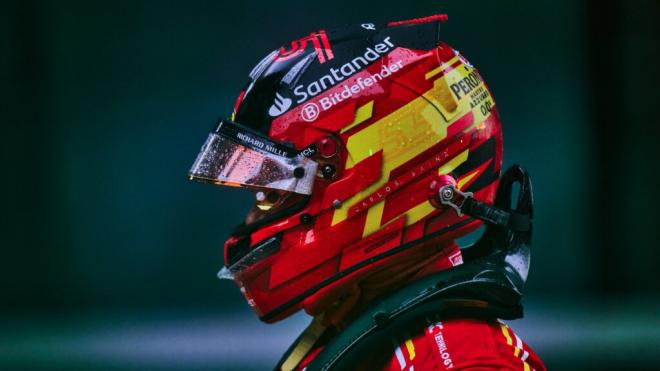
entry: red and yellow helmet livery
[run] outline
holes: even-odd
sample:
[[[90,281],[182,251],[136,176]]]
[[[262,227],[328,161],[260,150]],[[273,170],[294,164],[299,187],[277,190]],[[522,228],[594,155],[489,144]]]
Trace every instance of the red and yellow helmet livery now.
[[[493,99],[479,72],[455,50],[439,40],[441,22],[447,17],[438,15],[425,18],[379,25],[367,23],[339,31],[313,33],[269,54],[252,70],[247,87],[240,94],[232,118],[220,124],[227,143],[238,143],[243,147],[205,145],[192,170],[190,176],[219,184],[246,186],[254,190],[257,201],[247,220],[225,244],[225,267],[220,275],[233,278],[259,316],[266,321],[276,321],[304,307],[313,306],[315,300],[347,283],[397,262],[416,249],[451,245],[454,239],[475,229],[481,222],[448,209],[438,208],[431,201],[428,190],[434,180],[443,175],[451,176],[460,190],[472,192],[477,200],[493,202],[502,162],[502,143],[500,122]]]

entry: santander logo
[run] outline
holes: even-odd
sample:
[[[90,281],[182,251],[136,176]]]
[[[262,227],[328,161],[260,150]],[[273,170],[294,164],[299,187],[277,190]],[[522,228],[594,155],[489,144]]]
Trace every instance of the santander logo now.
[[[275,117],[280,115],[287,111],[291,107],[292,103],[292,99],[284,97],[276,92],[275,100],[269,109],[268,112],[271,117]]]

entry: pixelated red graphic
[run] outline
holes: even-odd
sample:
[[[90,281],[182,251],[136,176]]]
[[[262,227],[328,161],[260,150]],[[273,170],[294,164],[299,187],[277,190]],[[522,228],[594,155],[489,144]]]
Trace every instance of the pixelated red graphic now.
[[[312,44],[316,53],[319,63],[323,64],[328,60],[334,59],[334,56],[330,44],[325,31],[321,29],[320,31],[311,33],[311,34],[305,37],[291,42],[290,50],[283,47],[279,49],[278,53],[274,56],[273,60],[277,61],[280,60],[287,60],[296,56],[303,52],[308,46],[308,41]]]

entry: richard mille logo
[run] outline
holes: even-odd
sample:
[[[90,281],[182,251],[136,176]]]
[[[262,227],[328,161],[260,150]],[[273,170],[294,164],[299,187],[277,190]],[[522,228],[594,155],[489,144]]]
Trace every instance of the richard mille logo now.
[[[278,93],[276,93],[275,99],[268,112],[271,117],[275,117],[280,115],[285,112],[290,108],[292,103],[292,99],[284,97]]]

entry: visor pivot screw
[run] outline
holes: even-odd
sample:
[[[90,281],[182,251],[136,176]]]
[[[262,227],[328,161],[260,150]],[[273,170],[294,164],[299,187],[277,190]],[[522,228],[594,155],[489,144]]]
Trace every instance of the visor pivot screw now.
[[[330,164],[327,164],[323,166],[321,170],[322,174],[325,179],[330,179],[333,177],[334,177],[336,171],[334,166]]]
[[[342,203],[340,200],[336,199],[332,202],[332,205],[334,209],[339,209],[341,207]]]
[[[300,167],[298,167],[294,169],[293,173],[294,177],[300,179],[304,177],[305,173],[305,172],[304,168]]]
[[[258,191],[255,196],[257,201],[261,202],[265,200],[266,199],[266,195],[262,191]]]
[[[318,146],[320,154],[325,158],[329,158],[334,156],[337,152],[337,145],[335,141],[329,137],[325,137],[319,141]]]
[[[313,220],[312,216],[310,214],[306,213],[305,213],[300,216],[300,220],[302,224],[307,225],[311,224]]]

